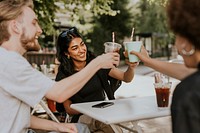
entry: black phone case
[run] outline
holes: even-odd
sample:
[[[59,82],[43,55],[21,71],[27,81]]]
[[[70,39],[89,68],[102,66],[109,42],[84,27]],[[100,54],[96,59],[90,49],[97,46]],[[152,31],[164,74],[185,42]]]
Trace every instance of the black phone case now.
[[[98,108],[104,108],[110,106],[114,104],[113,102],[103,102],[96,104],[91,107]]]

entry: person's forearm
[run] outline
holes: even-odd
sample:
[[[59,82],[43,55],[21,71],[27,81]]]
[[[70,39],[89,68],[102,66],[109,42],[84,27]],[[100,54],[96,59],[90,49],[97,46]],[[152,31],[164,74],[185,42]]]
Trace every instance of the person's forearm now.
[[[133,68],[129,66],[124,74],[124,78],[123,81],[127,83],[130,82],[131,82],[134,77],[134,68]]]
[[[63,103],[66,113],[67,111],[67,114],[72,115],[79,114],[81,113],[77,111],[71,108],[70,109],[70,105],[73,103],[69,100],[67,100]]]
[[[67,99],[69,98],[80,90],[85,84],[100,68],[101,67],[97,64],[99,63],[89,63],[86,67],[79,72],[68,77],[55,83],[53,87],[54,93],[55,94],[50,97],[54,99],[52,100],[59,102],[63,102]]]
[[[188,76],[189,75],[196,71],[196,69],[187,68],[184,64],[172,63],[161,61],[154,59],[148,58],[150,59],[143,64],[154,69],[157,71],[158,71],[171,77],[181,80]]]
[[[126,82],[131,82],[134,76],[134,68],[129,66],[125,72],[117,68],[110,69],[112,70],[109,72],[109,76],[110,76],[116,79]]]
[[[58,123],[51,120],[44,119],[40,118],[37,117],[32,115],[31,117],[30,124],[30,128],[34,129],[38,129],[48,131],[64,132],[71,133],[78,133],[78,131],[74,123]]]
[[[60,81],[56,82],[53,86],[47,93],[45,96],[50,99],[59,102],[63,102],[67,99],[68,99],[73,95],[79,91],[89,80],[100,68],[113,68],[114,66],[119,64],[119,54],[117,53],[108,53],[97,57],[93,60],[84,68],[80,71]]]
[[[66,78],[55,83],[50,90],[46,93],[45,97],[47,97],[47,98],[57,102],[63,102],[67,99],[68,99],[73,95],[79,91],[89,80],[100,68],[104,69],[105,68],[113,68],[114,66],[119,64],[119,54],[117,53],[108,53],[97,57],[90,62],[87,66],[80,71]]]
[[[57,123],[56,122],[45,119],[39,118],[35,116],[32,115],[31,118],[30,128],[35,129],[45,130],[52,131],[57,131],[56,126]]]

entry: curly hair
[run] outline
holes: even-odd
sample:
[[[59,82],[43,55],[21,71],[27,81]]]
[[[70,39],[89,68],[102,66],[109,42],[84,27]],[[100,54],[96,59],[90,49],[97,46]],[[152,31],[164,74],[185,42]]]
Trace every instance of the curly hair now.
[[[169,25],[172,30],[174,33],[186,38],[189,41],[194,45],[196,49],[200,49],[200,0],[169,0],[167,11],[168,16],[169,20]]]

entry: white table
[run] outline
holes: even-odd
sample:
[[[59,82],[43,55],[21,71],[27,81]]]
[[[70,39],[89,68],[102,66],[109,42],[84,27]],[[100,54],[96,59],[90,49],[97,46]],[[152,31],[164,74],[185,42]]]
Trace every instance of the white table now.
[[[156,97],[154,96],[144,96],[146,97],[127,98],[123,99],[111,100],[110,101],[114,102],[114,105],[104,108],[92,108],[92,105],[102,102],[103,101],[93,102],[82,103],[76,104],[72,104],[71,107],[72,108],[78,111],[95,119],[107,124],[118,124],[124,122],[141,120],[153,118],[168,116],[170,115],[170,108],[162,109],[158,109],[156,102]]]
[[[148,75],[141,75],[135,74],[134,77],[134,79],[129,83],[122,82],[122,85],[119,87],[115,93],[115,97],[117,98],[121,98],[136,97],[153,96],[155,96],[155,91],[153,83],[154,83],[154,79],[153,74],[146,76]],[[176,86],[180,81],[176,79],[172,78],[170,78],[170,82],[172,82],[171,93],[172,96],[173,92],[173,91]]]

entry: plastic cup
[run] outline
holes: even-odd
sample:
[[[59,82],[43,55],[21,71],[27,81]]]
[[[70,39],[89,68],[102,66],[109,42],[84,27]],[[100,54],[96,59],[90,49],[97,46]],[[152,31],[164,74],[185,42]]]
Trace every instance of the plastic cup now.
[[[113,42],[106,42],[104,43],[105,49],[105,53],[114,52],[118,52],[119,54],[119,51],[122,46],[120,44]]]
[[[47,65],[43,64],[41,65],[40,65],[42,73],[44,73],[46,76],[48,73]]]
[[[169,106],[169,101],[170,91],[172,83],[170,82],[166,82],[168,83],[154,83],[155,93],[156,91],[156,97],[157,105],[160,109],[165,108]]]
[[[134,50],[134,51],[139,52],[140,52],[142,44],[142,41],[133,41],[131,42],[124,42],[125,50],[129,51],[128,52],[129,63],[130,62],[139,62],[140,61],[138,57],[132,54],[129,53]]]

